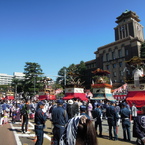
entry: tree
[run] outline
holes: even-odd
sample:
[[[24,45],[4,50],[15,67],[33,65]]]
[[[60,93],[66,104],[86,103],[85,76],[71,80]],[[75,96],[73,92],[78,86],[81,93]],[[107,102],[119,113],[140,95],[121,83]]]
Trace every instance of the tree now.
[[[81,82],[85,82],[86,80],[85,74],[86,72],[86,65],[84,61],[81,61],[79,65],[77,66],[80,80]]]
[[[12,80],[12,83],[11,84],[14,89],[15,95],[16,97],[17,93],[19,93],[23,92],[23,80],[22,79],[18,79],[14,77]]]
[[[6,93],[9,89],[11,86],[9,85],[0,85],[0,92],[2,92]]]
[[[58,75],[61,76],[57,78],[57,83],[59,83],[59,81],[64,88],[64,82],[65,74],[66,72],[66,84],[68,85],[75,84],[79,85],[77,84],[81,84],[85,82],[85,76],[86,66],[84,62],[82,61],[81,60],[80,64],[76,65],[75,64],[71,64],[68,68],[65,67],[61,68],[59,72],[58,71]]]
[[[26,64],[24,68],[24,70],[25,78],[23,84],[24,82],[23,86],[24,94],[27,94],[31,96],[36,94],[43,85],[43,83],[39,80],[42,80],[42,77],[43,73],[41,67],[38,63],[26,62]]]

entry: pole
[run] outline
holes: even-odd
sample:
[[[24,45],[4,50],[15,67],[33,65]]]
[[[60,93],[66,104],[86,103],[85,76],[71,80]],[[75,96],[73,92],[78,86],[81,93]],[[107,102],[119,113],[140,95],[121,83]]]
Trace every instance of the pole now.
[[[34,76],[34,97],[35,95],[35,74]]]
[[[64,86],[66,86],[66,69],[64,69]]]
[[[15,86],[15,99],[18,99],[16,98],[17,96],[17,83]]]

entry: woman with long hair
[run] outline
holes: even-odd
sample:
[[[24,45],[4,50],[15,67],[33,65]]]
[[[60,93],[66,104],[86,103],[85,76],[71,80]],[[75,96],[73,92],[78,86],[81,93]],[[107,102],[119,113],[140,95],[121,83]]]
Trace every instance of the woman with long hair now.
[[[97,145],[96,133],[94,124],[92,120],[89,119],[88,120],[86,116],[82,115],[83,116],[78,116],[74,117],[71,119],[69,121],[67,125],[64,133],[61,138],[60,143],[59,145]]]

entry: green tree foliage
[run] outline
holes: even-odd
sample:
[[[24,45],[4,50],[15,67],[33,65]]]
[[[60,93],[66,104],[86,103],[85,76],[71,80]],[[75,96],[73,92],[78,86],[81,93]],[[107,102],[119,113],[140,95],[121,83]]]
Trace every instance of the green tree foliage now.
[[[31,96],[38,92],[41,87],[42,89],[43,84],[42,86],[43,82],[42,81],[41,82],[42,78],[43,73],[41,67],[38,63],[26,62],[26,64],[24,68],[25,80],[24,78],[23,87],[24,93],[26,93],[30,95]]]
[[[23,80],[22,79],[18,79],[14,77],[11,84],[14,89],[13,90],[17,92],[15,93],[19,93],[23,91]]]
[[[141,46],[141,55],[140,53],[141,57],[141,58],[145,58],[145,41]]]
[[[10,91],[11,86],[9,85],[0,85],[0,92],[4,92],[4,93],[8,91],[9,89]]]
[[[79,65],[77,66],[80,80],[81,82],[85,82],[86,78],[85,77],[86,70],[86,66],[84,61],[81,61]]]
[[[80,64],[76,65],[75,64],[71,64],[68,68],[66,67],[61,68],[59,72],[58,73],[59,76],[62,76],[57,78],[57,83],[59,83],[64,87],[65,72],[66,74],[66,84],[68,85],[72,83],[77,82],[79,81],[80,83],[85,82],[85,76],[86,66],[84,62],[82,61],[81,60]]]

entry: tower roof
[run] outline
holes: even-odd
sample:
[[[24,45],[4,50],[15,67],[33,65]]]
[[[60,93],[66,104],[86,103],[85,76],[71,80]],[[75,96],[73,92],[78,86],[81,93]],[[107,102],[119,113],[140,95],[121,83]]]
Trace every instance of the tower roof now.
[[[127,10],[126,11],[121,14],[121,15],[116,18],[117,20],[114,22],[118,23],[122,21],[127,18],[132,18],[136,20],[138,22],[140,22],[139,16],[134,12]]]

